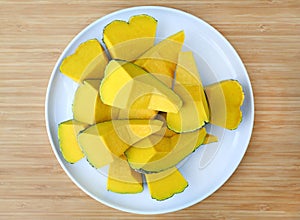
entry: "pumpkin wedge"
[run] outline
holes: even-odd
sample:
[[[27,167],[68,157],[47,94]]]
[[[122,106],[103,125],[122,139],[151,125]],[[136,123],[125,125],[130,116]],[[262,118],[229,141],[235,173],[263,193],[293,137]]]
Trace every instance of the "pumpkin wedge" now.
[[[77,141],[77,135],[80,131],[85,129],[88,125],[74,120],[69,120],[63,122],[59,124],[58,129],[58,137],[59,141],[60,149],[65,160],[70,163],[75,163],[84,157],[84,155]]]
[[[127,162],[125,157],[122,155],[121,157],[117,158],[115,158],[113,162],[109,165],[108,177],[107,182],[107,190],[118,193],[138,193],[143,191],[143,187],[142,174],[139,173],[130,168],[130,167]]]
[[[203,142],[203,145],[212,143],[217,142],[218,142],[218,137],[210,134],[206,134],[205,138]]]
[[[239,125],[242,119],[242,112],[240,109],[243,103],[244,99],[244,95],[242,87],[237,80],[225,80],[218,83],[213,84],[205,87],[205,92],[208,100],[210,111],[210,123],[231,130],[236,129]]]
[[[120,109],[113,107],[115,113],[113,113],[118,115],[113,119],[154,119],[158,112],[154,110],[148,109],[143,109],[139,108],[137,109],[133,108],[127,109]]]
[[[140,172],[145,173],[151,173],[160,172],[175,166],[186,157],[190,154],[202,144],[206,136],[206,132],[205,127],[201,129],[193,132],[184,133],[180,134],[175,134],[171,136],[163,136],[157,137],[157,134],[154,134],[134,144],[124,153],[130,166],[134,169]],[[157,141],[158,137],[161,140]]]
[[[160,130],[162,126],[163,122],[156,120],[114,120],[96,124],[79,133],[78,138],[78,142],[86,157],[90,164],[96,168],[99,168],[108,164],[113,161],[114,157],[118,157],[122,155],[131,145],[156,132]]]
[[[132,63],[124,61],[111,60],[108,64],[106,71],[112,71],[105,74],[100,86],[100,97],[105,104],[124,109],[128,109],[137,106],[142,109],[149,109],[168,112],[178,112],[182,105],[182,102],[178,95],[151,74],[150,74],[138,66]],[[116,68],[111,68],[112,65]]]
[[[104,104],[101,100],[99,96],[99,92],[100,80],[91,79],[93,80],[86,80],[81,83],[76,91],[74,98],[72,109],[73,111],[73,117],[78,121],[83,122],[89,124],[93,124],[101,122],[111,120],[113,117],[114,119],[112,107]]]
[[[166,118],[168,127],[173,130],[180,133],[192,131],[200,128],[205,125],[205,123],[209,121],[209,111],[207,102],[202,84],[192,52],[188,51],[189,52],[180,52],[179,54],[178,63],[176,71],[176,79],[174,87],[174,91],[180,96],[183,101],[183,105],[179,112],[175,113],[168,113]]]
[[[89,79],[91,80],[86,80],[81,83],[76,91],[74,98],[72,109],[73,111],[73,116],[75,120],[85,123],[89,124],[93,124],[102,122],[114,119],[147,119],[154,118],[158,111],[147,109],[121,109],[117,108],[104,104],[100,98],[99,93],[99,87],[102,80],[94,79]]]
[[[60,72],[69,77],[76,82],[81,82],[86,79],[91,78],[95,78],[99,79],[103,77],[105,67],[108,62],[108,59],[104,50],[100,43],[95,39],[91,39],[79,45],[74,54],[71,55],[65,58],[60,66]]]
[[[145,175],[149,191],[152,198],[157,200],[160,201],[167,199],[171,197],[175,194],[183,192],[188,185],[188,183],[176,167],[167,170],[159,173],[151,174],[147,174]]]
[[[183,31],[174,34],[163,40],[151,48],[138,58],[134,63],[138,65],[150,73],[155,75],[159,79],[167,85],[167,86],[172,87],[172,82],[173,80],[179,53],[183,45],[185,35]]]
[[[120,59],[124,60],[131,61],[135,59],[146,51],[154,45],[157,24],[157,20],[148,15],[142,14],[130,17],[129,22],[118,20],[113,21],[106,26],[103,31],[103,40],[110,54],[113,59]]]

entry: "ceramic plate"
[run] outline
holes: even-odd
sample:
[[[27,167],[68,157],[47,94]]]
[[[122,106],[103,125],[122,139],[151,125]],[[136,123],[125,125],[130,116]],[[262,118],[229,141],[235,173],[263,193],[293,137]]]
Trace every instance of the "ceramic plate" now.
[[[252,131],[254,116],[254,109],[253,96],[250,82],[245,68],[237,53],[225,38],[211,26],[200,19],[185,12],[169,8],[147,6],[130,8],[118,11],[103,17],[91,24],[75,37],[60,56],[53,70],[48,87],[45,106],[47,131],[54,152],[63,169],[78,187],[94,199],[108,206],[128,212],[144,214],[154,214],[171,212],[185,208],[200,202],[222,186],[233,173],[242,159],[249,143]],[[71,108],[75,91],[78,85],[68,78],[60,73],[59,67],[64,57],[73,53],[79,44],[89,39],[96,38],[102,43],[102,30],[107,24],[116,19],[127,20],[133,15],[147,14],[152,16],[158,20],[157,33],[157,39],[161,39],[183,29],[186,37],[183,50],[192,50],[194,54],[204,86],[224,79],[236,79],[242,84],[245,95],[245,100],[242,107],[243,119],[237,130],[230,131],[213,126],[207,126],[207,131],[219,137],[219,142],[206,145],[201,147],[179,165],[179,169],[190,185],[183,192],[175,195],[171,198],[164,201],[157,201],[151,198],[146,185],[143,192],[138,194],[117,194],[106,190],[106,168],[99,170],[92,168],[85,158],[75,164],[67,164],[60,153],[57,132],[57,127],[60,122],[73,118]]]

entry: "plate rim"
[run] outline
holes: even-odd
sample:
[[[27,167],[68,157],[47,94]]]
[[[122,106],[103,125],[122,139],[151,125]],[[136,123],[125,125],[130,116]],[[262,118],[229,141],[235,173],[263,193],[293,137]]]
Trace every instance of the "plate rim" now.
[[[161,214],[168,213],[181,210],[191,206],[197,204],[205,199],[211,195],[216,191],[222,187],[230,178],[239,166],[244,157],[250,143],[253,131],[255,111],[254,110],[254,100],[253,91],[250,79],[247,71],[245,66],[238,53],[227,39],[216,29],[208,23],[201,18],[200,18],[182,10],[174,8],[162,6],[138,6],[121,9],[110,13],[97,19],[88,25],[79,32],[68,44],[58,58],[49,78],[46,94],[45,103],[45,114],[46,128],[49,141],[53,152],[60,165],[68,176],[76,186],[80,188],[84,192],[92,198],[101,203],[109,207],[119,210],[131,213],[138,214]],[[115,205],[108,202],[103,199],[99,198],[91,193],[76,180],[63,163],[58,151],[56,150],[54,142],[52,138],[50,129],[49,108],[49,103],[50,93],[56,73],[57,69],[59,69],[60,60],[63,58],[71,46],[88,30],[97,24],[101,20],[107,19],[115,16],[121,13],[134,11],[136,10],[156,10],[167,11],[175,13],[178,13],[196,20],[204,25],[218,35],[230,50],[237,60],[241,65],[241,67],[246,74],[245,75],[246,79],[249,84],[249,95],[250,99],[249,102],[251,103],[249,111],[251,123],[249,127],[249,135],[247,139],[247,144],[239,160],[227,175],[221,176],[218,186],[214,189],[208,191],[197,200],[193,200],[188,203],[183,204],[179,207],[172,208],[148,212],[149,211],[138,211],[133,209],[125,208],[119,205]]]

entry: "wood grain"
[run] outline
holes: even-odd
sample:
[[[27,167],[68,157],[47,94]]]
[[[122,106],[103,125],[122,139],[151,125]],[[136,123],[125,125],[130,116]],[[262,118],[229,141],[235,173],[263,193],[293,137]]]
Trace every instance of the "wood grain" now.
[[[237,0],[201,1],[192,0],[186,1],[173,0],[149,1],[119,1],[113,0],[93,1],[74,0],[44,1],[0,0],[0,149],[0,219],[176,219],[300,219],[300,51],[300,0],[255,0],[241,1]],[[244,62],[252,82],[255,98],[255,124],[252,139],[245,157],[235,173],[222,188],[202,202],[184,210],[169,214],[152,216],[143,216],[126,213],[107,207],[93,200],[76,187],[62,170],[51,149],[46,133],[44,118],[44,102],[47,84],[53,67],[60,54],[69,42],[76,34],[93,21],[116,10],[137,5],[161,5],[180,9],[200,17],[215,27],[232,43]]]

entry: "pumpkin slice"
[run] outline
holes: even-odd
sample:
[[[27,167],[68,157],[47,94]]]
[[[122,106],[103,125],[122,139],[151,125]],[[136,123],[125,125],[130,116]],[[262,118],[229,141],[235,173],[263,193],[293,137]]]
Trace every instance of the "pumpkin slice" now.
[[[199,74],[196,62],[194,58],[193,53],[192,51],[187,51],[183,52],[183,51],[179,53],[178,58],[178,64],[176,68],[176,78],[175,76],[176,81],[182,83],[180,84],[189,85],[199,85],[199,83],[202,87],[202,82]]]
[[[108,176],[107,183],[107,190],[118,193],[138,193],[143,191],[143,189],[142,174],[139,173],[130,168],[124,156],[119,157],[121,158],[115,158],[115,159],[109,166]]]
[[[74,54],[67,57],[63,60],[59,70],[65,75],[69,77],[76,82],[80,82],[88,78],[95,78],[99,79],[103,77],[105,66],[107,65],[108,61],[106,54],[100,43],[95,39],[91,39],[79,45]]]
[[[140,172],[145,173],[153,173],[162,171],[173,167],[189,155],[202,144],[206,136],[206,132],[205,127],[201,129],[193,132],[184,133],[180,134],[175,134],[171,136],[163,136],[157,137],[157,134],[154,134],[148,137],[133,145],[124,153],[130,166],[134,169]],[[159,141],[156,140],[160,137]]]
[[[99,168],[108,164],[113,161],[114,157],[118,157],[122,155],[131,145],[152,134],[160,130],[162,126],[163,122],[156,120],[114,120],[110,121],[99,123],[88,128],[82,132],[78,136],[78,142],[83,151],[87,158],[90,164],[96,168]]]
[[[58,137],[59,141],[60,149],[65,160],[70,163],[75,163],[84,157],[84,155],[77,141],[77,135],[80,131],[85,129],[88,125],[74,120],[69,120],[63,122],[59,124],[58,129]]]
[[[124,61],[111,60],[106,69],[113,72],[109,73],[106,73],[104,78],[101,83],[100,88],[100,97],[105,104],[124,109],[130,109],[134,103],[138,102],[137,106],[142,109],[149,109],[168,112],[178,112],[182,105],[182,102],[178,95],[171,90],[155,77],[134,64]],[[115,67],[113,70],[110,66],[111,65]]]
[[[147,50],[154,45],[155,37],[156,33],[157,21],[152,17],[148,15],[142,14],[141,15],[131,16],[128,23],[124,21],[118,20],[113,21],[106,26],[103,31],[103,40],[110,54],[113,59],[120,59],[124,60],[131,61],[135,59],[142,54]]]
[[[147,119],[154,118],[158,111],[147,109],[121,109],[110,106],[103,103],[99,96],[99,87],[102,80],[94,79],[86,80],[81,84],[80,84],[75,94],[72,108],[73,112],[73,117],[78,121],[83,122],[89,124],[93,124],[102,122],[114,119]]]
[[[93,124],[101,122],[111,120],[113,117],[114,119],[112,107],[104,104],[101,100],[99,96],[99,92],[100,80],[86,80],[81,84],[79,86],[75,94],[72,108],[73,112],[73,117],[78,121],[83,122],[89,124]],[[115,117],[117,117],[116,114],[119,114],[115,111]]]
[[[177,63],[178,55],[181,50],[184,40],[184,33],[185,32],[181,31],[163,40],[147,51],[133,63],[138,65],[144,69],[148,72],[155,75],[159,79],[167,85],[167,86],[172,87],[172,84]]]
[[[243,103],[244,99],[244,95],[242,87],[237,80],[225,80],[205,87],[205,92],[208,100],[210,111],[210,123],[224,128],[232,130],[237,128],[240,123],[242,119],[242,112],[240,109]]]
[[[218,137],[210,134],[206,134],[205,138],[203,142],[203,145],[212,143],[217,142],[218,142]]]
[[[129,108],[131,109],[118,109],[118,115],[115,119],[154,119],[158,112],[154,110],[148,109],[144,109],[138,108],[140,109]],[[115,109],[117,109],[118,108],[112,107]]]
[[[195,130],[200,128],[206,124],[204,123],[209,121],[209,111],[207,102],[202,84],[192,52],[180,52],[179,54],[178,63],[176,71],[176,81],[174,87],[174,91],[180,96],[183,101],[183,105],[178,113],[168,113],[166,118],[168,127],[173,130],[177,132],[187,132]]]
[[[145,175],[150,194],[152,198],[161,201],[167,199],[171,197],[175,194],[183,192],[188,185],[188,183],[182,175],[177,169],[178,168],[174,167],[170,169],[159,173],[151,174],[147,174]]]
[[[118,119],[128,119],[126,118],[133,119],[151,119],[155,117],[158,113],[158,111],[150,109],[145,109],[144,106],[145,106],[143,97],[140,97],[142,98],[138,98],[135,102],[134,100],[132,104],[128,109],[119,109],[118,115]],[[115,106],[114,108],[116,109]]]
[[[154,146],[160,142],[165,142],[163,143],[159,143],[164,146],[169,146],[170,144],[171,137],[172,137],[179,134],[177,133],[176,133],[169,129],[165,126],[163,126],[159,131],[148,137],[143,139],[143,140],[136,143],[132,145],[132,147],[137,148],[145,148],[144,156],[146,151],[152,149],[149,149],[149,146]],[[164,148],[167,149],[169,149],[169,147]]]

